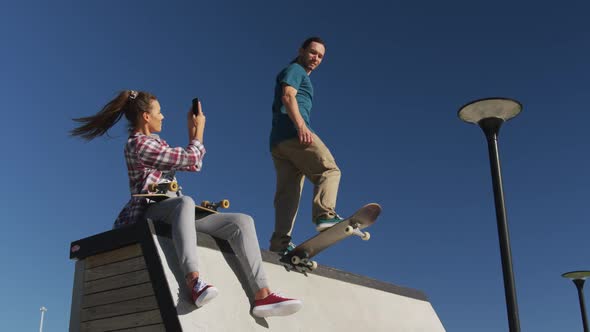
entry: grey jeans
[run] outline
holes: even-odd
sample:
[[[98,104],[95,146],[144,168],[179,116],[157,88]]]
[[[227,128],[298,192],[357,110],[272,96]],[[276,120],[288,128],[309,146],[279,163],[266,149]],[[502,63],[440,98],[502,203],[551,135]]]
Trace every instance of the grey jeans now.
[[[197,231],[208,234],[219,239],[228,241],[241,264],[251,284],[256,285],[259,289],[268,287],[266,275],[262,265],[262,259],[253,219],[249,215],[237,213],[224,213],[212,214],[201,219],[195,221],[195,202],[190,196],[173,197],[158,203],[149,204],[145,217],[157,222],[164,222],[172,226],[172,237],[182,270],[186,275],[191,272],[200,272],[197,251]]]

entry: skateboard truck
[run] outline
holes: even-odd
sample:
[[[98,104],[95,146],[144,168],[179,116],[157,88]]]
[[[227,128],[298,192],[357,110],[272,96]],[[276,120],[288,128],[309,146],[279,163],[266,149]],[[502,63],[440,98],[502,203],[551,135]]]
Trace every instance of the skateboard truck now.
[[[287,265],[284,266],[288,271],[292,269],[302,273],[311,272],[316,269],[317,269],[318,265],[316,261],[311,260],[306,252],[304,252],[299,254],[287,253],[282,256],[280,260]]]
[[[152,193],[165,193],[169,191],[174,192],[178,191],[179,189],[178,183],[175,181],[171,182],[161,183],[153,183],[149,185],[148,186],[148,191]]]
[[[349,235],[353,235],[353,234],[360,237],[363,241],[367,241],[369,240],[371,236],[369,232],[364,232],[359,229],[360,224],[356,223],[352,223],[351,225],[347,226],[344,230],[345,234]]]
[[[225,199],[224,200],[220,200],[222,201],[212,203],[212,202],[206,200],[201,202],[201,207],[202,207],[216,211],[220,208],[226,209],[229,208],[230,204],[229,200]]]
[[[318,265],[316,261],[311,260],[308,258],[300,258],[299,256],[295,255],[290,258],[292,264],[296,266],[303,266],[309,269],[310,272],[316,269],[317,269]]]

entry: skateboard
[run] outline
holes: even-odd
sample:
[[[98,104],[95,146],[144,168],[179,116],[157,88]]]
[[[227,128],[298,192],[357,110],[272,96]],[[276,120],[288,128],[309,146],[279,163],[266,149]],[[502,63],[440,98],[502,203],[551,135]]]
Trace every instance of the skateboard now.
[[[209,201],[202,201],[200,205],[196,205],[195,208],[196,212],[201,212],[201,213],[205,212],[207,214],[214,213],[218,213],[217,209],[222,208],[224,209],[229,208],[230,204],[229,200],[225,199],[218,202],[212,203]],[[173,198],[173,196],[169,196],[165,194],[134,194],[133,197],[146,198],[154,202],[160,202],[169,198]]]
[[[352,235],[358,236],[365,241],[370,239],[370,233],[361,230],[372,225],[376,221],[382,210],[380,205],[375,203],[370,203],[357,210],[354,214],[335,225],[323,231],[295,247],[292,251],[283,256],[282,261],[286,261],[296,268],[299,272],[312,271],[318,267],[317,262],[310,260],[322,251],[348,237]]]

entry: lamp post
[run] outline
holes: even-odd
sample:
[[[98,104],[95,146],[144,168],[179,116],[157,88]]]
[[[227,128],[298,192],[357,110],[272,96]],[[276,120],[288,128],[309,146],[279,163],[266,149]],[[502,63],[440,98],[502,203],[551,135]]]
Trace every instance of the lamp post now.
[[[562,274],[562,277],[569,279],[573,281],[577,289],[582,317],[584,332],[589,332],[588,321],[587,321],[585,304],[584,299],[583,292],[583,288],[585,280],[590,277],[590,271],[573,271]]]
[[[522,105],[517,101],[507,98],[486,98],[473,101],[461,107],[458,113],[459,118],[466,122],[478,125],[483,131],[487,139],[493,186],[496,215],[502,264],[505,294],[510,332],[519,332],[520,328],[514,278],[512,266],[512,261],[509,234],[506,213],[499,156],[498,147],[498,136],[500,128],[503,123],[518,115],[522,109]]]
[[[40,330],[40,332],[44,331],[43,330],[43,324],[44,314],[47,310],[43,305],[40,309],[41,313]]]

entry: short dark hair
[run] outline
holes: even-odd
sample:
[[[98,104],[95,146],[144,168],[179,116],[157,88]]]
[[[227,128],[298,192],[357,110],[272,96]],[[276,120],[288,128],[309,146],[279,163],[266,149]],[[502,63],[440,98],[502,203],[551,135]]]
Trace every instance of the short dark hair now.
[[[312,42],[315,42],[323,45],[325,50],[326,48],[325,43],[320,37],[314,36],[315,37],[310,37],[305,40],[301,46],[301,49],[307,49]],[[297,56],[290,62],[293,63],[294,63],[298,61],[299,56]]]
[[[324,45],[324,49],[326,47],[325,42],[319,37],[315,36],[306,39],[301,46],[302,49],[306,49],[312,42],[315,42]]]

